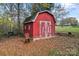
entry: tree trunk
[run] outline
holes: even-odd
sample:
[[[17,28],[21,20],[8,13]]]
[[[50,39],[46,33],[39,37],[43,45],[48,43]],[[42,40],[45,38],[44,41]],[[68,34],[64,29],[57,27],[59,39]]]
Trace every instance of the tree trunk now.
[[[17,14],[18,22],[18,35],[20,32],[20,3],[17,4],[18,8],[17,10],[18,16]]]

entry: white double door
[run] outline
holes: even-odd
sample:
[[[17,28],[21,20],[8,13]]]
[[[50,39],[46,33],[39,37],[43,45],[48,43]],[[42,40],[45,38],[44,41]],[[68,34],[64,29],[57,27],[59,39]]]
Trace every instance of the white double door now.
[[[51,36],[51,21],[40,21],[40,37],[47,37]]]

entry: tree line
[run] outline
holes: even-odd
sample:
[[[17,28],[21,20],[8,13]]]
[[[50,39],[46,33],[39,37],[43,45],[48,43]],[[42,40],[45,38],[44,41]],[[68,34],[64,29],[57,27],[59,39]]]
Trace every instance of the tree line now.
[[[69,17],[67,18],[66,18],[60,21],[60,25],[65,26],[63,25],[68,26],[77,26],[78,24],[78,20],[74,17]]]

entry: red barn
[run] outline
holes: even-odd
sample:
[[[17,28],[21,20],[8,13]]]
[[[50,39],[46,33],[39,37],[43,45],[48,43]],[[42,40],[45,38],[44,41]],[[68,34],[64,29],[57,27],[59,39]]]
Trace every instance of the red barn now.
[[[54,15],[52,14],[48,11],[40,11],[42,12],[38,12],[35,16],[33,15],[29,17],[26,18],[24,22],[24,34],[26,38],[30,36],[30,37],[34,38],[32,39],[35,40],[41,38],[45,38],[52,37],[55,33],[55,23],[56,23]]]

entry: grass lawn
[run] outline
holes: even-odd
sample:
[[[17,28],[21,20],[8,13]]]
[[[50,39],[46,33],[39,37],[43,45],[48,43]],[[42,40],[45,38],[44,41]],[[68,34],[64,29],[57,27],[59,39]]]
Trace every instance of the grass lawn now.
[[[64,27],[60,26],[56,26],[56,32],[75,32],[79,33],[79,26],[62,26]]]

